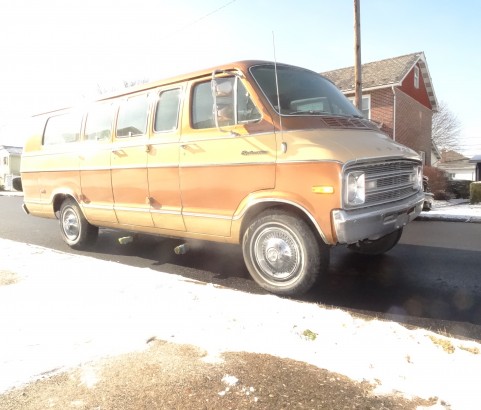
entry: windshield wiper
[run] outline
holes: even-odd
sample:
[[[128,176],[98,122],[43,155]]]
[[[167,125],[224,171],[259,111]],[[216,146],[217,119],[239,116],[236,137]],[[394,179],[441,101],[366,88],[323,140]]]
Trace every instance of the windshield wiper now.
[[[289,115],[301,114],[312,115],[317,115],[322,114],[329,115],[330,113],[325,111],[319,110],[310,110],[304,111],[306,110],[300,110],[302,111],[297,111],[289,112]]]

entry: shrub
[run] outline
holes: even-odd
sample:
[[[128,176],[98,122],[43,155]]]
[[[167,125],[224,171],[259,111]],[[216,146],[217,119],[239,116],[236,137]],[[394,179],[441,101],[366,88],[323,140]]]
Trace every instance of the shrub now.
[[[452,199],[452,195],[449,193],[443,190],[437,190],[439,191],[434,191],[433,196],[434,199],[437,200],[448,200]]]
[[[450,180],[447,184],[446,191],[451,194],[456,198],[458,199],[463,198],[461,199],[466,199],[470,198],[470,185],[472,181],[466,180]]]
[[[423,168],[423,172],[426,177],[428,177],[428,186],[430,191],[434,193],[435,199],[437,199],[436,194],[442,195],[442,193],[447,191],[448,178],[445,172],[435,167],[426,166]]]
[[[481,182],[472,182],[470,185],[470,203],[473,204],[480,203],[481,201]]]

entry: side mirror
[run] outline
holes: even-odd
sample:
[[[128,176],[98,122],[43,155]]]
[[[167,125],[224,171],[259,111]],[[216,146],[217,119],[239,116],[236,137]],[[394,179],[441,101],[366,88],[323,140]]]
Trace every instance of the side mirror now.
[[[216,80],[214,77],[213,82],[213,90],[216,97],[227,97],[232,96],[233,92],[233,88],[232,79]]]
[[[225,71],[216,70],[212,74],[211,84],[213,100],[213,113],[216,126],[222,132],[222,126],[229,126],[237,124],[235,116],[236,112],[235,105],[236,95],[235,91],[237,82],[237,76],[222,77],[222,78],[215,77],[219,74],[225,74]],[[229,71],[228,74],[232,74]]]

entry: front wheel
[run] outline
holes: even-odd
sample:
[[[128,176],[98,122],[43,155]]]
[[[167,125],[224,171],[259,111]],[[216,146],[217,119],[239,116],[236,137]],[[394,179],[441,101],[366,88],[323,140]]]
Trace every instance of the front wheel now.
[[[327,271],[329,260],[329,249],[327,245],[317,239],[314,233],[305,221],[295,215],[279,210],[263,212],[247,229],[243,238],[243,254],[246,265],[253,279],[263,288],[272,293],[291,296],[305,293],[315,284],[321,274]]]
[[[72,199],[66,199],[62,204],[60,210],[60,228],[62,237],[69,246],[74,249],[84,249],[94,244],[98,236],[98,228],[88,223],[77,203]]]
[[[361,254],[370,255],[379,255],[384,253],[388,251],[394,247],[399,241],[402,235],[403,229],[401,228],[379,239],[371,241],[372,240],[366,240],[355,244],[349,245],[349,249]]]

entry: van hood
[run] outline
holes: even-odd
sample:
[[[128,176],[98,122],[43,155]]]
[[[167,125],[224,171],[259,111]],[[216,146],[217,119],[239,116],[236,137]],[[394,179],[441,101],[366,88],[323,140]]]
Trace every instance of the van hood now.
[[[345,163],[360,162],[375,159],[389,159],[400,158],[420,161],[421,159],[418,153],[411,149],[394,141],[383,133],[375,130],[327,129],[316,129],[314,130],[292,130],[282,132],[281,140],[287,143],[287,150],[282,159],[280,155],[278,160],[309,161],[317,161],[321,160]]]

